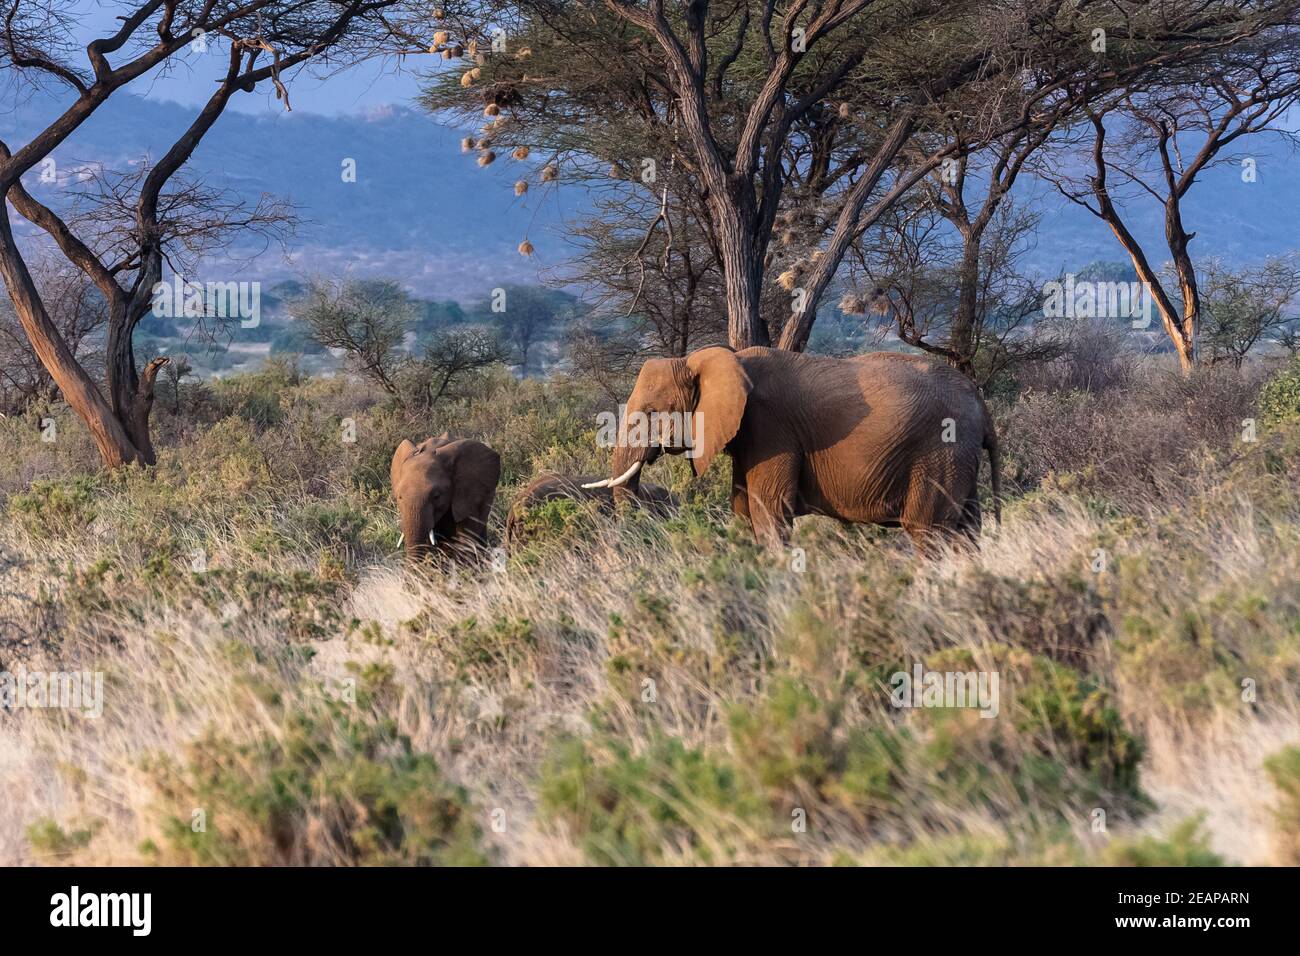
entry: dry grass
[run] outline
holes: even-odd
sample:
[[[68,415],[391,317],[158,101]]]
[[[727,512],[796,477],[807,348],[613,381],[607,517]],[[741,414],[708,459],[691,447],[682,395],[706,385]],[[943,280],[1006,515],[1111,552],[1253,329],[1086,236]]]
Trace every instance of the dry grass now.
[[[1295,678],[1300,669],[1300,526],[1293,433],[1277,432],[1254,449],[1186,449],[1176,508],[1166,479],[1117,499],[1056,473],[1012,502],[977,554],[953,552],[920,564],[895,534],[802,521],[793,543],[805,560],[757,551],[705,487],[677,520],[603,519],[578,509],[550,508],[536,545],[494,568],[404,570],[395,553],[396,533],[384,494],[363,481],[369,447],[347,449],[349,473],[293,484],[266,450],[296,443],[317,459],[306,415],[258,432],[223,421],[201,428],[151,476],[94,480],[81,494],[75,467],[51,487],[12,495],[0,537],[0,620],[14,621],[0,666],[105,672],[106,704],[99,720],[55,710],[0,713],[0,862],[508,863],[989,863],[1268,862],[1279,821],[1263,760],[1300,738]],[[1004,683],[1000,716],[890,707],[888,675],[919,660],[931,668],[998,670]],[[589,467],[580,430],[537,440],[512,477],[559,462]],[[207,570],[196,575],[184,562],[196,542],[206,550]],[[538,413],[517,404],[504,430]],[[190,828],[193,810],[205,811],[206,831]],[[374,419],[375,449],[391,440]],[[1203,814],[1199,834],[1179,825]]]

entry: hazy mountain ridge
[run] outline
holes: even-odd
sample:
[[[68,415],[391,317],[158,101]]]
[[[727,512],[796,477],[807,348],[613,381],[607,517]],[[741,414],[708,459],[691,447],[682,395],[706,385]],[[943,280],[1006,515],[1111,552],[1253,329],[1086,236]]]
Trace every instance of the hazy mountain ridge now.
[[[396,277],[421,296],[470,302],[505,282],[538,282],[544,269],[560,264],[570,251],[555,229],[564,216],[581,210],[584,194],[572,187],[561,196],[515,198],[511,186],[524,165],[505,158],[485,170],[459,150],[462,131],[439,125],[431,116],[411,108],[395,107],[339,117],[308,113],[226,114],[196,152],[188,169],[204,181],[229,188],[251,200],[266,192],[292,201],[303,221],[287,257],[274,247],[247,264],[227,264],[231,272],[271,281],[314,274]],[[1258,162],[1258,181],[1243,183],[1237,164],[1211,168],[1187,197],[1185,219],[1197,234],[1193,254],[1251,262],[1296,247],[1294,216],[1300,205],[1300,185],[1293,156],[1275,137],[1256,137],[1246,149]],[[41,182],[39,168],[24,179],[34,193],[55,206],[75,167],[90,161],[122,169],[147,154],[158,156],[193,118],[194,108],[132,96],[113,98],[53,154],[59,166],[59,186]],[[1025,264],[1045,276],[1076,270],[1091,262],[1124,258],[1108,228],[1042,181],[1023,178],[1018,201],[1041,211],[1043,219]],[[38,94],[10,102],[0,116],[0,137],[17,149],[56,113],[57,100]],[[1149,198],[1126,211],[1134,232],[1150,245],[1153,260],[1163,263],[1162,212]],[[527,234],[539,250],[533,259],[521,258],[516,247]],[[356,182],[343,181],[343,162],[355,159]]]
[[[544,234],[559,219],[554,201],[534,211],[543,198],[516,200],[511,187],[521,164],[505,160],[492,169],[482,169],[458,147],[462,133],[411,109],[394,109],[343,117],[299,113],[252,115],[229,111],[200,145],[187,168],[191,174],[253,201],[264,192],[292,201],[302,221],[287,257],[275,246],[246,267],[231,266],[232,271],[269,281],[318,273],[397,277],[422,295],[470,301],[506,282],[536,282],[541,268],[558,260],[561,242]],[[23,178],[30,191],[55,208],[77,168],[91,162],[123,170],[146,155],[159,156],[193,118],[193,108],[124,95],[110,101],[53,153],[58,169],[58,185],[42,182],[39,167]],[[0,137],[16,149],[56,113],[53,99],[32,97],[0,114]],[[540,253],[532,260],[522,258],[515,248],[528,231]],[[343,181],[344,160],[355,160],[356,182]]]

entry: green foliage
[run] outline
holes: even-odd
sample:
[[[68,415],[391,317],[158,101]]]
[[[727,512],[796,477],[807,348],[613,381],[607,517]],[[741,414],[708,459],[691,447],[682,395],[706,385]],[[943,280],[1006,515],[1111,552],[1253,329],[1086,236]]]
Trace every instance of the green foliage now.
[[[1262,422],[1267,425],[1274,425],[1284,422],[1300,419],[1300,357],[1297,357],[1265,383],[1260,393],[1259,404]]]
[[[622,742],[606,738],[592,745],[573,739],[559,746],[542,771],[539,787],[542,815],[549,820],[565,822],[577,835],[589,860],[598,865],[647,865],[664,862],[678,854],[695,854],[701,862],[717,865],[735,861],[747,827],[762,826],[761,806],[753,792],[746,789],[736,769],[724,758],[712,758],[699,749],[686,748],[680,740],[662,736],[653,741],[644,755],[636,755]]]
[[[27,830],[27,839],[32,850],[42,857],[61,859],[71,858],[88,847],[103,825],[103,821],[96,821],[91,825],[74,829],[70,831],[66,830],[53,820],[46,818],[31,824]]]
[[[1284,749],[1266,759],[1264,766],[1274,786],[1279,793],[1280,799],[1274,812],[1276,831],[1276,850],[1279,862],[1288,865],[1300,865],[1300,747],[1291,746]]]
[[[432,757],[414,750],[408,737],[398,732],[392,720],[369,712],[364,696],[355,705],[326,699],[283,714],[276,731],[247,744],[209,735],[192,745],[184,763],[162,758],[145,763],[161,796],[161,836],[149,845],[150,854],[160,865],[479,865],[487,862],[465,791],[449,783]],[[194,821],[194,808],[205,812],[201,826]]]
[[[1126,867],[1214,867],[1226,865],[1224,859],[1210,849],[1208,835],[1202,830],[1203,817],[1192,817],[1177,824],[1165,838],[1146,836],[1130,839],[1117,839],[1108,845],[1101,861],[1108,865]]]
[[[537,647],[538,641],[533,623],[528,620],[499,616],[488,622],[481,622],[475,617],[465,618],[444,631],[435,628],[426,614],[405,622],[405,630],[422,640],[430,641],[447,648],[450,667],[454,675],[461,679],[493,680],[524,670]]]
[[[597,509],[594,502],[584,502],[568,498],[556,498],[522,509],[517,513],[514,531],[516,541],[528,543],[530,547],[562,546],[576,542],[589,535],[593,529]]]
[[[33,482],[27,492],[13,495],[8,502],[9,515],[35,536],[56,536],[76,533],[87,528],[97,513],[99,481],[92,477],[78,477],[67,481],[40,480]]]

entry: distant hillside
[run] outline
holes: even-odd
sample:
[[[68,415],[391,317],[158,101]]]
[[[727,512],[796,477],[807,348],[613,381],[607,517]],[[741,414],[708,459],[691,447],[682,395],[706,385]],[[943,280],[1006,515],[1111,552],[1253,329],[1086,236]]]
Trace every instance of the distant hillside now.
[[[522,165],[505,158],[489,169],[480,168],[458,148],[462,132],[438,125],[425,113],[396,108],[365,115],[336,118],[297,112],[259,116],[229,112],[198,148],[189,169],[209,183],[230,188],[251,199],[267,192],[292,201],[304,219],[287,261],[277,247],[259,256],[241,275],[269,281],[318,273],[337,275],[349,269],[358,277],[392,276],[411,286],[419,295],[470,301],[507,282],[536,282],[539,270],[560,261],[568,250],[548,230],[560,219],[555,197],[515,199],[511,186]],[[54,206],[79,166],[93,162],[124,169],[147,153],[158,157],[193,118],[193,109],[124,95],[110,101],[53,154],[59,169],[59,185],[40,182],[39,169],[24,178],[30,190]],[[0,137],[14,147],[30,138],[56,112],[53,100],[36,97],[0,113]],[[516,248],[527,233],[538,250],[534,259],[523,259]],[[343,160],[356,160],[356,182],[342,181]]]
[[[484,170],[458,148],[463,132],[438,125],[427,113],[394,106],[366,114],[332,117],[300,112],[254,115],[231,112],[223,117],[192,159],[192,170],[211,183],[225,185],[252,199],[266,192],[292,200],[305,220],[287,262],[277,249],[258,256],[241,275],[271,281],[317,273],[396,277],[421,296],[470,302],[507,282],[537,282],[540,270],[560,264],[571,251],[554,227],[583,210],[584,194],[572,187],[544,199],[538,194],[516,200],[510,187],[522,165],[506,157]],[[1294,222],[1300,203],[1300,180],[1289,152],[1273,137],[1258,137],[1247,146],[1258,163],[1258,182],[1242,183],[1237,167],[1212,168],[1188,197],[1186,220],[1198,234],[1192,252],[1253,261],[1300,245]],[[60,186],[40,183],[36,172],[26,177],[29,187],[54,204],[80,162],[102,162],[121,168],[150,152],[158,156],[193,117],[192,108],[122,95],[107,104],[54,155],[60,167]],[[1077,270],[1090,262],[1123,258],[1114,239],[1101,223],[1043,183],[1026,176],[1018,193],[1020,201],[1043,212],[1029,266],[1047,275]],[[24,142],[54,114],[58,103],[40,95],[0,106],[0,136],[13,147]],[[1128,212],[1135,232],[1145,240],[1158,241],[1162,226],[1160,209],[1149,201]],[[536,244],[537,256],[524,260],[516,250],[525,234]],[[357,182],[342,181],[342,162],[356,160]],[[1152,257],[1164,262],[1159,244]]]

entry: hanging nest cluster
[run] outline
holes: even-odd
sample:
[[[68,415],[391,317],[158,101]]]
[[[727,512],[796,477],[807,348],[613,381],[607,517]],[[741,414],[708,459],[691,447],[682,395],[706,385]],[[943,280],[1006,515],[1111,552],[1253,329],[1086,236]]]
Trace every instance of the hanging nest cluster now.
[[[495,159],[495,154],[490,153],[491,138],[499,133],[509,119],[502,113],[503,108],[519,103],[521,99],[517,90],[513,84],[497,82],[483,91],[484,109],[483,114],[487,119],[482,131],[484,137],[478,141],[477,147],[485,152],[479,156],[479,165],[483,166],[490,165]],[[526,159],[529,154],[528,148],[523,146],[513,149],[512,156],[518,160]],[[464,77],[476,80],[482,73],[477,67],[465,73]],[[521,191],[517,183],[515,195],[520,195],[527,190],[526,183]]]
[[[807,242],[808,238],[817,234],[817,218],[815,205],[803,204],[795,207],[782,209],[776,216],[775,225],[781,247],[787,248],[794,247]]]
[[[841,298],[838,304],[839,310],[846,315],[865,317],[869,308],[866,299],[857,293],[851,291],[845,293]]]
[[[891,309],[891,303],[886,289],[877,285],[868,293],[862,293],[852,290],[845,293],[838,303],[838,307],[843,314],[861,317],[865,317],[869,314],[880,315],[887,315]]]
[[[446,30],[439,30],[434,33],[429,50],[430,54],[440,54],[445,60],[458,59],[464,55],[465,49],[462,44],[451,42],[450,33]]]
[[[519,245],[518,250],[521,255],[525,257],[530,257],[534,251],[534,247],[532,243],[526,239]]]
[[[519,105],[523,99],[516,85],[511,82],[497,82],[483,89],[483,101],[485,105],[485,110],[490,107],[496,107],[498,111],[501,109]]]

